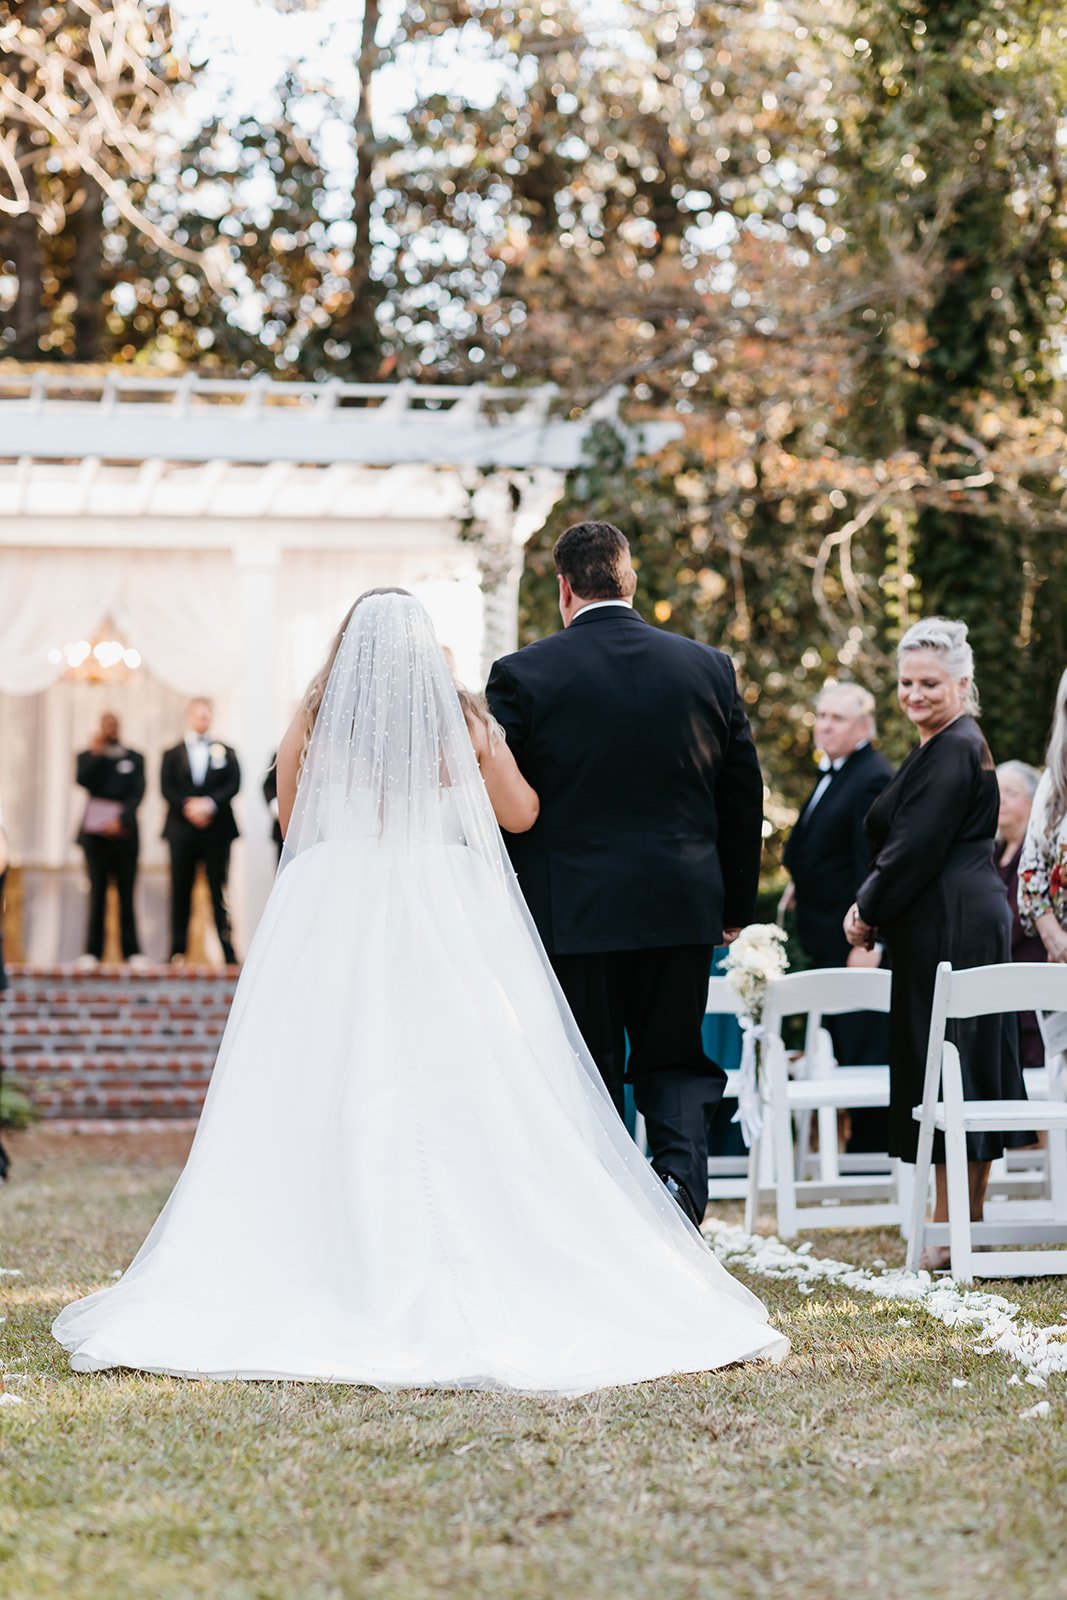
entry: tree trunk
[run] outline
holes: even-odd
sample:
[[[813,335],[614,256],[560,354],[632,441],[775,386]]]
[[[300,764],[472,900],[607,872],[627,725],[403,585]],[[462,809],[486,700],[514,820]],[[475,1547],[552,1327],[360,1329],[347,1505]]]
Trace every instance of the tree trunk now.
[[[13,339],[6,352],[11,356],[21,360],[42,359],[43,353],[40,342],[46,326],[43,285],[44,255],[36,220],[32,214],[24,213],[7,220],[0,241],[0,256],[10,259],[13,264],[18,286],[15,302],[10,314]]]
[[[381,360],[380,332],[375,313],[383,294],[371,275],[372,242],[371,227],[374,196],[374,168],[377,148],[372,121],[372,84],[382,54],[375,38],[380,16],[380,0],[365,0],[360,36],[358,64],[360,91],[354,122],[356,169],[352,195],[352,220],[354,228],[353,257],[349,277],[349,300],[331,328],[333,339],[348,345],[349,352],[343,363],[349,377],[371,381],[378,373]]]
[[[74,359],[80,361],[97,361],[102,359],[102,340],[104,324],[104,312],[101,296],[101,265],[103,245],[103,195],[98,183],[86,176],[81,182],[85,192],[84,201],[69,223],[76,238],[69,283],[76,300],[73,317]]]

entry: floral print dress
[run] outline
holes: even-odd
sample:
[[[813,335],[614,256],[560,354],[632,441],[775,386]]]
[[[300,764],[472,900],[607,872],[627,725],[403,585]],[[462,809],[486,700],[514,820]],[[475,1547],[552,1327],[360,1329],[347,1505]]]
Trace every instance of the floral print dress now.
[[[1051,774],[1046,770],[1038,786],[1020,859],[1018,901],[1021,920],[1026,933],[1036,933],[1036,920],[1049,911],[1054,914],[1061,927],[1067,929],[1067,814],[1062,818],[1056,830],[1049,830],[1045,820],[1048,800],[1051,789]]]

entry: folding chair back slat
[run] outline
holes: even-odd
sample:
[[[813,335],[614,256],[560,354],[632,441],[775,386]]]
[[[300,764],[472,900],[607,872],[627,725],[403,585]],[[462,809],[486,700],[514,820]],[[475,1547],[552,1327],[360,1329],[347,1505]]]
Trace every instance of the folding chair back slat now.
[[[771,987],[765,1018],[778,1024],[781,1020],[795,1015],[817,1013],[825,1017],[860,1011],[888,1012],[890,1007],[892,976],[890,971],[879,968],[828,968],[787,974],[775,980]]]
[[[945,1016],[950,1019],[973,1018],[1003,1012],[1067,1010],[1067,969],[1061,966],[1027,962],[1015,964],[1003,964],[958,970],[951,969],[946,992]]]

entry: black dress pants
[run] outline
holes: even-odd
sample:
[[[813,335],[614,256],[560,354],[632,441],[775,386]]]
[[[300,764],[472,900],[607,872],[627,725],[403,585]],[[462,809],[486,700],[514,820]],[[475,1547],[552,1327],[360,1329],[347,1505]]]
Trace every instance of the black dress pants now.
[[[171,955],[185,954],[193,888],[198,864],[203,861],[211,895],[215,925],[226,963],[231,965],[236,962],[232,939],[232,930],[226,895],[230,848],[230,841],[198,837],[170,840],[171,868]]]
[[[551,962],[586,1043],[616,1107],[622,1115],[624,1075],[632,1082],[636,1106],[644,1118],[654,1169],[661,1175],[671,1174],[687,1191],[699,1217],[707,1206],[707,1144],[704,1115],[721,1101],[727,1075],[704,1055],[701,1033],[713,947],[700,945],[617,952],[551,956]],[[629,1069],[624,1073],[626,1036],[630,1046]]]
[[[120,911],[120,931],[122,952],[125,959],[140,952],[134,906],[134,892],[138,862],[138,845],[136,840],[95,836],[83,836],[83,845],[90,888],[90,899],[86,946],[86,953],[101,960],[104,952],[107,885],[114,880],[118,892]]]

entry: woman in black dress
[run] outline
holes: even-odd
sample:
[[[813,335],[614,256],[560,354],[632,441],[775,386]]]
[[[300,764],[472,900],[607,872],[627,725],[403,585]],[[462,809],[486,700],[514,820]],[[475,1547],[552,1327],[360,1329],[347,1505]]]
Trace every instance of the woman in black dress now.
[[[909,628],[899,647],[898,692],[901,707],[918,732],[919,743],[872,806],[865,821],[874,863],[844,921],[850,944],[863,945],[877,932],[889,948],[894,972],[890,1020],[890,1153],[912,1164],[916,1160],[918,1128],[911,1111],[921,1102],[936,969],[941,960],[963,969],[1011,960],[1011,915],[993,857],[1000,797],[993,760],[974,715],[978,708],[966,624],[935,617]],[[949,1023],[948,1036],[958,1047],[966,1095],[983,1099],[1026,1098],[1018,1057],[1016,1017],[995,1015]],[[990,1162],[1002,1154],[1005,1144],[1032,1143],[1032,1135],[967,1134],[972,1219],[981,1220]],[[936,1189],[935,1221],[948,1220],[943,1138],[935,1139]],[[948,1265],[948,1250],[924,1251],[923,1265],[933,1269]]]

